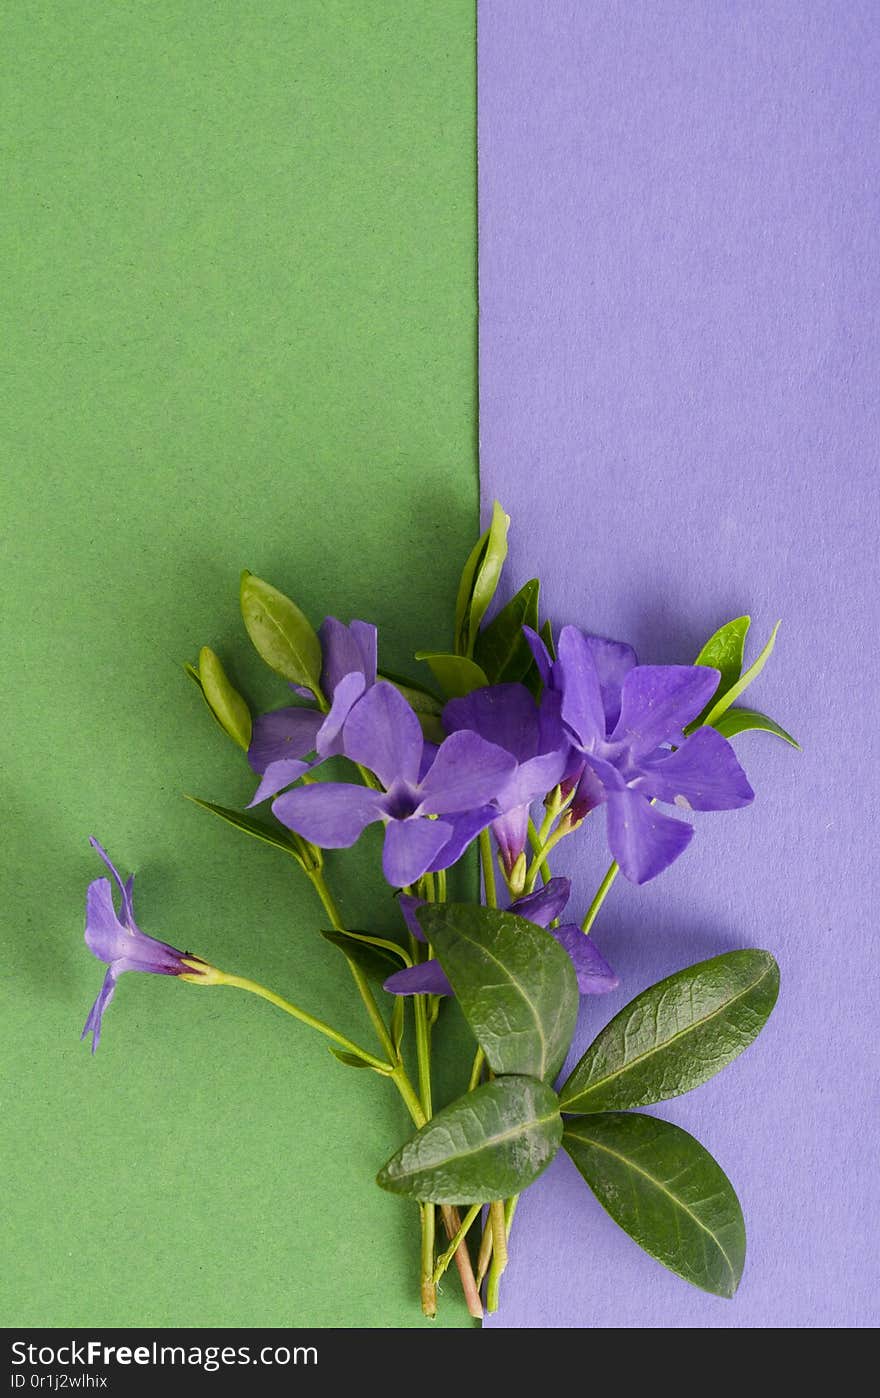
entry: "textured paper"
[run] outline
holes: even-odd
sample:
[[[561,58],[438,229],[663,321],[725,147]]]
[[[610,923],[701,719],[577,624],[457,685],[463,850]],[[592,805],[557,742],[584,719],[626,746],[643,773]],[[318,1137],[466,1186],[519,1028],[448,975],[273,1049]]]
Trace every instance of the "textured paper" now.
[[[528,5],[484,0],[479,8],[480,346],[481,482],[484,509],[497,494],[513,517],[510,583],[541,572],[551,615],[634,643],[645,662],[690,662],[712,629],[745,610],[755,618],[751,655],[782,616],[777,653],[748,697],[801,737],[802,756],[760,733],[736,740],[758,795],[752,811],[700,816],[693,846],[672,870],[642,890],[618,886],[596,926],[596,941],[623,976],[622,991],[584,1012],[581,1042],[642,985],[724,948],[758,945],[774,951],[782,967],[781,1003],[760,1041],[718,1079],[663,1111],[711,1148],[740,1193],[750,1236],[742,1289],[733,1303],[705,1296],[660,1269],[608,1220],[565,1158],[528,1193],[517,1216],[500,1326],[693,1327],[852,1327],[877,1323],[876,1179],[877,855],[878,225],[877,69],[880,62],[880,9],[870,0],[822,4],[533,0]],[[602,817],[595,831],[554,863],[585,899],[604,867]]]

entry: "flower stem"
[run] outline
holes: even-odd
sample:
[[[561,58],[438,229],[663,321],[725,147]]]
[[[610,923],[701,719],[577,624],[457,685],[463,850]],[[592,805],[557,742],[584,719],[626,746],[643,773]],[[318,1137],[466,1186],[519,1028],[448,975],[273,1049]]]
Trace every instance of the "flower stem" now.
[[[610,890],[619,871],[619,865],[613,860],[601,882],[583,920],[582,929],[584,933],[589,934],[607,895]]]
[[[426,1317],[433,1318],[436,1314],[436,1294],[434,1278],[435,1208],[434,1203],[424,1203],[420,1206],[421,1212],[421,1293],[422,1311]]]
[[[479,1085],[483,1066],[485,1061],[485,1054],[482,1047],[478,1047],[474,1058],[467,1090],[468,1092],[472,1091]]]
[[[394,1077],[395,1073],[393,1063],[380,1060],[357,1044],[322,1021],[258,983],[245,978],[217,971],[213,984],[226,985],[239,988],[262,998],[330,1039],[345,1050],[356,1055],[377,1071],[384,1075]]]
[[[479,835],[479,845],[486,899],[486,905],[491,908],[497,908],[497,888],[490,833],[488,829],[484,829]]]
[[[551,879],[551,872],[545,858],[543,844],[533,820],[529,815],[528,826],[529,839],[533,853],[536,857],[540,856],[539,869],[542,880],[545,884]]]
[[[493,1240],[492,1257],[487,1286],[487,1311],[497,1311],[501,1276],[506,1268],[508,1259],[507,1244],[506,1207],[504,1201],[498,1200],[489,1204],[489,1223]]]
[[[482,1205],[478,1203],[471,1206],[453,1237],[448,1248],[439,1258],[435,1266],[432,1279],[435,1284],[439,1282],[466,1236],[470,1228],[481,1209]]]

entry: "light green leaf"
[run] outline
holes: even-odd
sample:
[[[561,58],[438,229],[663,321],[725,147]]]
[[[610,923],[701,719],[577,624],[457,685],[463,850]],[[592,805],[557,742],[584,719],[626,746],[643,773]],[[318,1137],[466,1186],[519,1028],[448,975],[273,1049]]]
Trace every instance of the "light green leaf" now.
[[[412,964],[410,958],[404,950],[392,942],[365,934],[338,930],[325,930],[320,934],[329,942],[340,949],[347,958],[371,979],[381,984],[394,972]]]
[[[759,711],[743,707],[731,707],[711,725],[726,738],[731,738],[744,731],[761,730],[774,734],[800,751],[800,744],[783,728],[773,720]]]
[[[557,1152],[562,1135],[562,1123],[554,1093],[547,1085],[529,1077],[513,1076],[498,1078],[466,1094],[436,1114],[416,1135],[391,1157],[376,1179],[385,1190],[424,1201],[443,1203],[473,1203],[504,1198],[520,1192],[543,1172]]]
[[[730,621],[717,630],[703,646],[694,664],[714,668],[720,672],[719,684],[712,698],[688,730],[701,726],[712,705],[725,694],[741,675],[745,640],[752,620],[746,615]]]
[[[522,681],[534,663],[531,651],[521,629],[526,625],[537,631],[540,584],[538,579],[532,579],[523,586],[478,635],[475,646],[474,656],[492,684]]]
[[[445,653],[422,652],[416,652],[415,658],[426,662],[429,666],[447,698],[463,697],[474,690],[488,685],[488,678],[478,664],[466,657]]]
[[[405,1031],[405,1012],[406,996],[396,995],[394,1001],[390,1022],[390,1034],[395,1053],[399,1054]]]
[[[295,603],[271,585],[245,570],[242,574],[240,596],[242,617],[251,640],[263,660],[277,673],[292,683],[310,688],[316,695],[320,694],[322,655],[319,638],[307,619]]]
[[[293,832],[280,826],[271,826],[248,814],[185,794],[186,799],[203,809],[214,814],[235,828],[296,858],[307,872],[322,867],[321,852]]]
[[[778,999],[779,967],[767,951],[743,950],[723,954],[686,968],[649,987],[629,1003],[599,1033],[560,1090],[561,1109],[568,1113],[589,1113],[643,1106],[677,1096],[707,1081],[742,1053],[759,1033]]]
[[[609,1113],[582,1118],[567,1124],[562,1144],[586,1182],[613,1220],[641,1247],[664,1266],[698,1288],[729,1299],[735,1294],[745,1261],[746,1239],[742,1212],[732,1185],[713,1157],[690,1134],[665,1121],[636,1113]]]
[[[512,913],[470,904],[439,903],[422,906],[416,913],[423,931],[452,984],[461,1009],[494,1072],[525,1074],[535,1078],[552,1080],[562,1065],[573,1035],[579,1003],[577,981],[570,957],[548,931]]]
[[[390,1076],[392,1071],[390,1067],[386,1070],[378,1068],[372,1063],[351,1052],[339,1049],[333,1046],[328,1046],[331,1054],[340,1062],[347,1066],[358,1069],[368,1068],[384,1076]]]
[[[703,720],[705,726],[715,726],[717,719],[729,709],[763,669],[773,650],[780,624],[778,620],[767,643],[755,661],[726,692],[714,701],[710,710]]]
[[[249,749],[251,738],[251,716],[247,703],[230,682],[219,658],[213,650],[206,646],[200,650],[197,679],[206,703],[225,733],[245,751]]]
[[[507,535],[510,519],[495,500],[490,526],[480,538],[468,558],[462,573],[457,596],[454,641],[454,650],[457,655],[472,657],[480,624],[495,594],[507,553]]]

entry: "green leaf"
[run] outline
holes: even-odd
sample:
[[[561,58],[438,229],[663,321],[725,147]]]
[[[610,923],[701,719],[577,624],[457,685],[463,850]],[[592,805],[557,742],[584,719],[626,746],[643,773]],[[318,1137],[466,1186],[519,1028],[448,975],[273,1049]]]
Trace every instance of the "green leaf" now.
[[[251,640],[262,659],[277,673],[292,683],[310,688],[316,695],[320,693],[322,654],[319,639],[311,625],[296,604],[271,585],[245,570],[242,574],[240,596],[242,617]]]
[[[417,715],[425,738],[438,743],[443,741],[445,734],[440,719],[445,701],[418,682],[388,671],[381,671],[378,677],[394,685],[408,702]]]
[[[557,657],[555,645],[552,632],[552,624],[548,618],[540,628],[539,634],[545,645],[552,660],[555,661]]]
[[[280,826],[273,827],[248,814],[185,794],[186,799],[203,809],[214,814],[235,828],[281,850],[297,859],[307,872],[321,867],[321,852],[297,835]]]
[[[390,1022],[390,1035],[395,1052],[399,1055],[405,1032],[405,1012],[406,996],[396,995],[394,1001]]]
[[[768,641],[755,661],[723,695],[715,700],[710,710],[702,721],[705,726],[715,726],[716,720],[730,708],[744,691],[762,671],[773,650],[780,623],[778,620]]]
[[[773,720],[759,711],[743,707],[731,707],[712,724],[725,738],[731,738],[744,731],[753,730],[762,730],[774,734],[800,751],[800,744],[783,728]]]
[[[695,665],[716,668],[720,673],[720,680],[713,702],[718,700],[741,677],[745,639],[752,619],[746,614],[727,623],[714,633],[702,648],[694,663]]]
[[[537,631],[540,584],[538,579],[532,579],[523,586],[477,637],[474,656],[492,684],[521,681],[534,663],[532,654],[522,630],[524,624]]]
[[[381,1069],[354,1053],[339,1049],[333,1046],[328,1046],[331,1054],[340,1062],[347,1066],[358,1069],[368,1068],[384,1076],[390,1076],[392,1070],[390,1066],[387,1070]]]
[[[385,1190],[424,1201],[443,1203],[473,1203],[504,1198],[520,1192],[543,1172],[558,1150],[562,1134],[562,1122],[553,1090],[531,1077],[503,1076],[468,1093],[437,1113],[416,1135],[391,1157],[376,1179]]]
[[[423,652],[416,652],[415,658],[427,662],[447,698],[463,697],[472,691],[486,686],[489,682],[487,677],[479,665],[466,657],[445,653]]]
[[[574,1032],[579,1002],[576,976],[569,956],[548,931],[514,914],[472,904],[443,903],[422,906],[417,913],[421,927],[454,988],[461,1009],[495,1074],[525,1074],[535,1078],[552,1080],[562,1065]]]
[[[394,943],[367,935],[348,931],[324,930],[321,934],[327,941],[339,948],[348,959],[371,979],[381,984],[395,971],[412,964],[408,955]]]
[[[510,519],[495,500],[490,526],[480,538],[468,558],[462,573],[457,596],[454,641],[454,650],[457,655],[471,657],[481,622],[495,594],[507,552],[507,535]]]
[[[688,1133],[670,1123],[641,1114],[612,1113],[588,1117],[566,1125],[563,1146],[601,1204],[620,1227],[662,1265],[700,1289],[727,1298],[734,1296],[742,1274],[747,1244],[741,1207],[731,1183],[712,1156]]]
[[[773,1009],[779,990],[779,967],[767,951],[743,950],[723,954],[696,964],[667,977],[638,995],[605,1026],[580,1060],[559,1093],[562,1111],[578,1114],[639,1107],[677,1096],[704,1083],[737,1057],[757,1036]]]
[[[246,702],[230,682],[219,658],[213,650],[206,646],[200,650],[197,679],[206,703],[221,727],[243,750],[247,751],[250,745],[252,724],[250,711]]]

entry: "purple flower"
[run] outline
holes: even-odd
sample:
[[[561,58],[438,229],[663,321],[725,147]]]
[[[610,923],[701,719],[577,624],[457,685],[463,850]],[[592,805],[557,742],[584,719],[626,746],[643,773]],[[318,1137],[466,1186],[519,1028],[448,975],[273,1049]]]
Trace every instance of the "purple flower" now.
[[[86,904],[85,942],[95,958],[109,965],[100,992],[88,1015],[81,1038],[92,1032],[92,1053],[97,1049],[100,1038],[103,1015],[115,992],[118,976],[127,971],[140,971],[197,980],[209,975],[214,970],[203,960],[144,934],[135,923],[132,902],[133,875],[124,883],[105,851],[95,838],[91,836],[90,843],[107,866],[120,893],[121,903],[119,916],[115,910],[111,883],[106,877],[95,880],[88,886]]]
[[[250,766],[263,777],[249,806],[258,804],[290,785],[318,763],[304,760],[310,752],[317,751],[319,761],[342,752],[341,729],[352,707],[368,688],[377,681],[377,631],[375,626],[355,619],[348,627],[333,617],[327,617],[319,630],[323,657],[321,691],[332,706],[327,714],[309,707],[288,707],[262,715],[255,720],[248,755]],[[298,688],[297,693],[307,696],[312,692]]]
[[[528,636],[546,684],[562,694],[562,715],[580,762],[572,811],[575,820],[597,805],[606,804],[609,848],[627,879],[640,885],[663,871],[683,852],[693,835],[693,827],[655,810],[652,801],[662,801],[686,810],[734,809],[752,802],[754,794],[730,744],[714,728],[701,728],[687,738],[682,731],[701,711],[718,687],[719,672],[707,666],[639,666],[634,652],[626,645],[581,633],[576,627],[566,626],[559,635],[559,660],[554,664],[534,631]]]
[[[464,697],[450,701],[444,709],[443,722],[448,732],[471,731],[509,752],[516,760],[516,767],[496,799],[501,815],[491,823],[508,876],[526,847],[529,809],[532,802],[542,798],[559,783],[566,771],[570,746],[561,721],[559,695],[547,689],[539,708],[526,687],[518,683],[505,683],[476,690]]]
[[[382,820],[386,827],[383,857],[384,877],[394,886],[409,885],[425,873],[450,867],[471,841],[498,813],[492,802],[514,769],[515,761],[509,754],[470,731],[452,734],[431,754],[414,711],[392,684],[379,681],[369,689],[349,713],[343,729],[344,755],[376,774],[386,790],[382,791],[347,783],[317,783],[285,793],[273,802],[273,812],[282,823],[323,849],[352,846],[369,823]]]
[[[574,965],[580,994],[602,994],[618,988],[619,979],[598,951],[593,942],[575,923],[549,927],[564,911],[570,895],[570,883],[567,878],[555,877],[535,892],[513,902],[508,910],[542,927],[547,928],[568,953]],[[448,995],[454,992],[439,962],[434,958],[392,974],[384,983],[384,988],[391,993],[403,995],[422,993]],[[416,915],[419,907],[424,906],[424,900],[402,895],[400,901],[404,918],[411,933],[421,942],[425,940]]]

